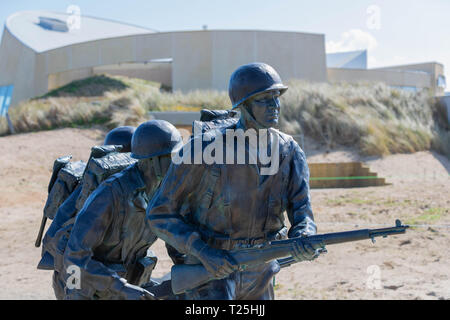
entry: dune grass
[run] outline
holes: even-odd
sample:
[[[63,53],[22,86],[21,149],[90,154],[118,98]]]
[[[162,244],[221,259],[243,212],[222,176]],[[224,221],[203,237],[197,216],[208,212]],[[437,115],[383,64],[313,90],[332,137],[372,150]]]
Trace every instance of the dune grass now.
[[[185,94],[177,92],[173,93],[162,91],[159,83],[118,76],[101,75],[81,80],[75,81],[67,85],[52,91],[42,96],[25,101],[10,109],[9,114],[17,133],[51,129],[63,127],[88,127],[94,124],[99,124],[111,128],[121,125],[135,125],[145,120],[149,111],[163,111],[167,110],[182,111],[198,111],[204,108],[228,108],[229,104],[227,96],[221,92],[213,91],[195,91]],[[9,130],[5,119],[0,119],[0,135],[8,134]]]
[[[341,145],[357,147],[363,155],[385,155],[393,153],[406,153],[433,149],[450,157],[450,130],[441,107],[437,104],[427,91],[416,93],[407,92],[391,88],[381,83],[368,84],[324,83],[314,83],[303,81],[290,81],[288,91],[281,97],[282,109],[280,123],[281,130],[291,134],[303,134],[331,148]],[[187,93],[164,91],[158,83],[118,76],[99,75],[87,79],[76,81],[50,92],[43,96],[28,100],[10,109],[10,117],[17,132],[26,132],[66,127],[88,127],[94,124],[102,125],[109,129],[121,125],[136,125],[146,120],[148,111],[198,111],[202,109],[229,109],[231,105],[226,91],[198,90]],[[0,135],[9,134],[6,122],[3,117],[0,121]]]
[[[403,91],[389,87],[381,83],[365,84],[356,84],[340,83],[336,84],[320,83],[312,83],[296,81],[290,83],[290,88],[283,97],[283,111],[281,115],[281,127],[287,132],[293,134],[303,134],[321,142],[331,149],[339,145],[350,146],[356,146],[363,155],[385,155],[393,153],[409,153],[418,151],[434,149],[444,154],[450,155],[449,132],[442,122],[436,121],[444,116],[439,113],[440,108],[427,90],[416,93]]]

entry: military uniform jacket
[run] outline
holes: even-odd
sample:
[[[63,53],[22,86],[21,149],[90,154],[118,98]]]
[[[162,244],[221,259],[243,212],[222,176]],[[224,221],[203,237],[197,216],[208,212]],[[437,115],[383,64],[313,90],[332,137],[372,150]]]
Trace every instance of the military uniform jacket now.
[[[257,164],[172,164],[160,188],[150,202],[147,211],[148,222],[159,237],[184,253],[189,253],[191,244],[199,237],[213,247],[228,250],[239,244],[250,244],[280,237],[281,230],[286,230],[284,212],[286,212],[292,226],[289,235],[298,230],[303,230],[309,234],[314,234],[316,230],[311,209],[309,187],[309,171],[304,153],[292,137],[275,130],[271,130],[279,139],[279,169],[275,175],[261,175],[261,166]],[[244,128],[239,121],[230,127],[221,129],[222,134],[217,138],[224,138],[226,129]],[[191,146],[195,145],[195,139],[204,139],[201,135],[191,139]],[[203,149],[209,144],[203,142]]]
[[[64,264],[65,270],[72,265],[79,267],[81,271],[80,289],[66,290],[70,294],[91,298],[96,296],[102,298],[117,297],[123,284],[119,279],[124,278],[128,280],[138,259],[146,256],[147,250],[156,239],[155,235],[144,222],[145,215],[148,199],[145,193],[145,185],[136,163],[121,172],[112,176],[103,182],[89,197],[80,211],[75,221],[64,255]]]

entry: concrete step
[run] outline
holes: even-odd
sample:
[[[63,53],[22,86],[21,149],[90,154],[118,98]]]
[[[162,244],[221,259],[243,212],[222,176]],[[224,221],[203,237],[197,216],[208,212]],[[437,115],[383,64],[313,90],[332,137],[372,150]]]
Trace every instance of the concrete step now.
[[[387,185],[384,178],[375,178],[373,179],[357,179],[335,180],[310,180],[310,188],[352,188],[363,187],[378,186],[382,186]]]
[[[360,162],[345,162],[341,163],[308,163],[310,170],[310,188],[346,188],[359,187],[380,186],[387,185],[384,178],[379,178],[375,172],[371,172],[369,168]]]
[[[325,177],[348,176],[365,175],[369,174],[370,170],[368,167],[363,167],[361,162],[344,162],[340,163],[308,163],[311,175],[319,177]]]

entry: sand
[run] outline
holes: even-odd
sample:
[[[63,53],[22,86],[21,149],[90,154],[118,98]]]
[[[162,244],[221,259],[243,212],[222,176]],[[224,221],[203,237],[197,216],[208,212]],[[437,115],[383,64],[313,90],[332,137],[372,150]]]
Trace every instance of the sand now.
[[[394,225],[397,218],[416,226],[405,234],[377,240],[374,245],[369,240],[327,247],[328,252],[312,262],[303,262],[281,270],[276,277],[276,299],[450,299],[450,251],[448,247],[450,239],[450,163],[447,158],[432,152],[393,155],[382,158],[370,157],[361,157],[351,149],[338,149],[328,152],[306,140],[308,144],[305,148],[309,162],[340,161],[362,161],[380,176],[386,178],[390,186],[346,189],[311,189],[312,204],[319,233]],[[0,138],[0,280],[1,286],[0,299],[54,299],[51,283],[52,271],[36,270],[41,249],[34,246],[47,194],[47,187],[54,159],[63,155],[71,154],[74,160],[87,160],[91,146],[101,143],[105,133],[100,129],[67,129],[22,134]],[[161,277],[169,271],[171,264],[165,252],[163,242],[159,239],[151,249],[160,257],[154,276]]]

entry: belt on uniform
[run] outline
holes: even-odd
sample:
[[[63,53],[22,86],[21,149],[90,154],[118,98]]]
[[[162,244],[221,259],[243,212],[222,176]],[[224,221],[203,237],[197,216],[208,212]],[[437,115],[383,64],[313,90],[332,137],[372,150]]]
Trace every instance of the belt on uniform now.
[[[251,247],[257,245],[262,244],[268,241],[275,240],[280,240],[286,237],[288,228],[284,227],[277,232],[268,233],[261,237],[253,238],[241,238],[233,239],[226,235],[222,235],[208,230],[201,230],[200,232],[205,242],[211,247],[216,249],[231,250],[233,249]]]

